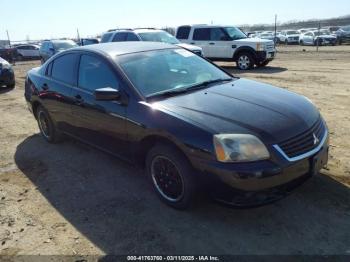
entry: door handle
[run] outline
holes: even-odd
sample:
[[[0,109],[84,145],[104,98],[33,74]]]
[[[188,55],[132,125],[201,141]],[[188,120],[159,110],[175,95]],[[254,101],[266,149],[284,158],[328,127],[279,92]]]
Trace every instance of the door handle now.
[[[79,106],[83,104],[84,102],[83,98],[78,94],[79,95],[77,95],[73,98],[75,98],[75,104]]]
[[[49,85],[48,87],[47,83],[45,83],[42,85],[42,89],[46,91],[47,90],[49,89]]]
[[[210,43],[208,44],[210,45],[214,45],[216,44],[212,42]]]

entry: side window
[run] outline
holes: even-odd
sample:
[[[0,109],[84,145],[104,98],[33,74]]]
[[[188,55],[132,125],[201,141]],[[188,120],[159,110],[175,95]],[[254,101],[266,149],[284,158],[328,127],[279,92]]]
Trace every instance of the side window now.
[[[112,41],[113,42],[118,42],[125,41],[126,37],[126,35],[127,33],[122,32],[120,33],[116,33]]]
[[[210,39],[210,40],[215,41],[222,41],[226,39],[227,39],[227,37],[223,30],[220,28],[211,28]]]
[[[188,39],[191,28],[190,26],[181,26],[183,27],[179,27],[176,34],[176,38],[181,39]]]
[[[193,36],[193,40],[208,41],[210,40],[210,28],[198,28],[194,30]]]
[[[127,33],[126,40],[127,41],[139,41],[138,37],[133,33]]]
[[[69,84],[74,85],[76,84],[76,64],[78,55],[76,54],[68,54],[59,57],[53,61],[52,70],[51,75],[53,79]]]
[[[101,88],[109,87],[114,88],[118,88],[118,82],[116,77],[114,73],[108,65],[104,62],[94,56],[86,55],[82,55],[81,57],[79,69],[79,76],[78,85],[79,87],[92,92],[96,89]]]
[[[45,42],[43,44],[42,42],[41,50],[46,51],[48,50],[48,44],[49,43]]]

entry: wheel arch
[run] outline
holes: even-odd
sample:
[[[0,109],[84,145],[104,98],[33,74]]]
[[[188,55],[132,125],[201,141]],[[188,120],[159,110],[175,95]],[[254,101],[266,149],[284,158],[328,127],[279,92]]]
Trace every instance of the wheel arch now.
[[[252,47],[246,46],[242,47],[239,47],[235,52],[233,56],[233,60],[236,61],[237,61],[238,58],[240,54],[245,53],[243,52],[247,52],[251,54],[256,61],[257,57],[256,52]]]
[[[184,156],[189,162],[191,165],[191,162],[186,153],[184,148],[178,143],[173,140],[169,137],[164,136],[159,134],[153,134],[143,138],[138,144],[137,146],[134,154],[136,163],[143,167],[145,166],[146,156],[147,158],[147,153],[157,144],[161,144],[169,146],[173,148],[183,154]]]

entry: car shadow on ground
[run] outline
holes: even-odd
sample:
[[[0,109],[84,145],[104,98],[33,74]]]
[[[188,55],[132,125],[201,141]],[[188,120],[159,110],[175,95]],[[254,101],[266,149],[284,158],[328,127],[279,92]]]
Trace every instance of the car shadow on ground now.
[[[16,147],[15,160],[18,167],[32,182],[42,194],[60,214],[93,243],[108,254],[248,254],[345,254],[350,251],[350,189],[327,176],[321,175],[312,178],[285,199],[263,207],[247,209],[236,209],[224,207],[207,199],[203,199],[194,209],[186,211],[177,211],[162,204],[155,195],[142,171],[113,157],[75,141],[69,140],[58,145],[48,144],[38,135],[32,135]]]
[[[15,89],[13,87],[11,88],[4,86],[0,86],[0,94],[3,94],[11,91]]]
[[[235,75],[236,74],[240,74],[244,73],[251,74],[269,74],[280,73],[288,70],[287,68],[281,67],[266,66],[264,67],[255,67],[254,69],[248,70],[243,71],[237,68],[236,66],[232,65],[233,66],[225,65],[220,65],[221,67],[231,74]]]

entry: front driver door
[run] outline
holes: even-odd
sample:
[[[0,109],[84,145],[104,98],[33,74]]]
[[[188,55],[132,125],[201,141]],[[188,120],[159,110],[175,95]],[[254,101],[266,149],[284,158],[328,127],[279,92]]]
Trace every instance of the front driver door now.
[[[94,145],[118,155],[124,155],[127,151],[127,139],[125,119],[126,111],[126,106],[116,101],[96,101],[94,94],[95,89],[110,87],[122,91],[119,79],[112,66],[107,60],[94,54],[83,54],[80,58],[78,80],[78,87],[73,90],[73,96],[74,102],[72,108],[72,114],[74,118],[74,135]]]

